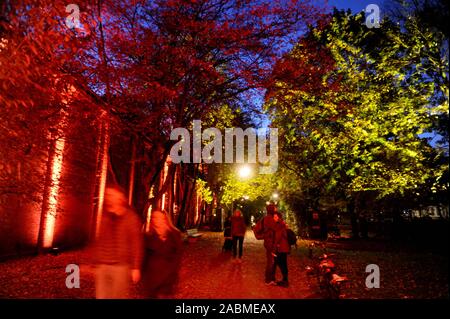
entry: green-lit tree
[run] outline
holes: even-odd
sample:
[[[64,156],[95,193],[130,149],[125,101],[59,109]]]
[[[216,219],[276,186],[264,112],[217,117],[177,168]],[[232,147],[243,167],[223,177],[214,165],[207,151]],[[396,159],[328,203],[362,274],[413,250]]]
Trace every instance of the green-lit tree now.
[[[266,107],[272,118],[274,125],[280,129],[281,142],[280,169],[279,173],[282,186],[303,208],[325,209],[329,211],[345,207],[355,218],[359,211],[366,210],[373,200],[391,196],[399,196],[416,191],[430,179],[437,180],[444,172],[435,170],[428,163],[429,155],[434,151],[421,135],[431,130],[434,116],[446,111],[444,104],[434,102],[436,95],[434,82],[428,80],[426,66],[433,50],[438,50],[433,43],[427,43],[430,53],[427,58],[416,52],[420,43],[433,39],[430,30],[420,38],[409,30],[386,19],[378,30],[365,27],[363,14],[352,16],[348,13],[335,11],[333,15],[317,27],[310,30],[291,52],[278,65],[274,72],[274,80],[267,95]]]

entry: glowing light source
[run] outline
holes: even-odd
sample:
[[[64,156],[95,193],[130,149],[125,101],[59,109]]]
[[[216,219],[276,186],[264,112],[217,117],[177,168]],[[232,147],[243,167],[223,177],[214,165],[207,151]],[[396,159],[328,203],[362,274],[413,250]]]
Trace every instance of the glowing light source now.
[[[166,182],[167,174],[168,176],[169,162],[171,161],[169,155],[164,165],[164,167],[163,172],[161,185],[163,186]],[[166,205],[166,193],[168,192],[165,192],[162,196],[161,210],[164,210]]]
[[[149,232],[150,228],[150,222],[152,209],[152,205],[150,205],[147,211],[147,216],[146,223],[145,232]]]
[[[239,170],[239,176],[242,178],[246,178],[250,176],[251,174],[251,168],[249,166],[245,165],[246,166],[241,166]]]
[[[177,213],[177,206],[176,202],[177,194],[177,183],[178,171],[176,167],[175,169],[174,181],[173,192],[173,202],[172,207],[174,215],[178,214]]]
[[[277,193],[273,193],[272,196],[274,199],[278,199],[279,198],[279,194]]]
[[[145,227],[145,232],[148,232],[150,229],[151,216],[152,210],[152,205],[149,205],[147,212],[146,222]],[[152,186],[149,193],[149,198],[152,198],[154,195],[153,190],[154,192],[154,186]]]

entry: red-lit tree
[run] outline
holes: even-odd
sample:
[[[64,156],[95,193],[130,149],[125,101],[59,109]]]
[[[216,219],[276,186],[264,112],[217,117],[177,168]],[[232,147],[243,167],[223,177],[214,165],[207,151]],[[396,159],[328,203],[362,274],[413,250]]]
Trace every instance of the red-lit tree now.
[[[132,5],[106,1],[98,6],[98,11],[92,13],[90,36],[97,38],[100,45],[94,55],[88,48],[71,67],[75,70],[82,66],[80,74],[92,73],[91,68],[86,66],[97,65],[96,74],[88,79],[91,87],[97,88],[104,93],[113,114],[129,132],[147,143],[152,159],[158,165],[151,165],[146,184],[147,193],[156,182],[172,143],[168,138],[171,129],[175,127],[190,127],[193,119],[205,119],[205,115],[226,103],[238,107],[241,95],[249,90],[261,88],[271,75],[271,68],[282,48],[309,24],[314,23],[321,12],[308,1],[283,1],[279,2],[205,0],[201,1],[166,1],[138,2]],[[96,15],[100,13],[104,18],[100,21]]]
[[[21,149],[27,149],[27,141],[37,136],[30,130],[26,132],[22,124],[12,123],[15,110],[20,110],[26,123],[40,122],[39,131],[44,132],[51,130],[61,121],[59,116],[68,92],[75,87],[79,104],[91,106],[79,113],[81,119],[84,114],[93,114],[104,121],[103,135],[120,133],[134,138],[145,149],[143,161],[148,163],[145,175],[146,199],[150,189],[157,181],[173,142],[169,140],[170,130],[175,127],[189,127],[193,119],[202,119],[225,103],[235,108],[242,106],[242,96],[249,91],[262,88],[271,75],[271,68],[281,52],[310,24],[314,24],[322,10],[309,0],[264,1],[256,0],[222,0],[118,1],[78,1],[80,26],[73,28],[66,24],[68,15],[77,20],[76,12],[66,12],[66,3],[62,1],[47,1],[23,0],[17,2],[7,1],[2,7],[3,22],[0,36],[4,44],[0,52],[1,73],[0,102],[7,107],[2,114],[8,121],[8,134],[15,133],[23,139],[19,144]],[[107,149],[107,136],[100,139]],[[55,121],[41,121],[47,117]],[[48,143],[46,136],[42,144]],[[1,142],[10,141],[8,137]]]

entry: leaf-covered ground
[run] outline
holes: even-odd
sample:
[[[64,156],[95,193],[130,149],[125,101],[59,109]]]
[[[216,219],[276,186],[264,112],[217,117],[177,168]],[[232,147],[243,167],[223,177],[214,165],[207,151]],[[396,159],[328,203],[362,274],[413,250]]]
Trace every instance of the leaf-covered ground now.
[[[288,259],[290,284],[288,288],[265,286],[264,281],[265,253],[261,241],[256,241],[249,231],[244,242],[244,255],[242,263],[236,263],[228,252],[222,253],[221,249],[223,241],[222,233],[205,232],[201,238],[186,242],[178,289],[175,298],[263,298],[271,299],[284,298],[322,298],[316,282],[306,275],[305,266],[312,264],[308,256],[308,241],[299,241],[299,247],[293,250]],[[358,250],[351,250],[352,242],[341,245],[329,244],[327,250],[338,254],[334,258],[339,273],[352,279],[342,290],[344,298],[449,298],[448,279],[448,256],[435,253],[403,251],[364,249],[359,243]],[[89,249],[75,251],[65,252],[56,256],[49,255],[21,258],[0,263],[0,298],[95,298],[94,267],[90,263]],[[381,274],[381,287],[377,289],[368,289],[365,285],[366,274],[365,269],[368,264],[378,264]],[[80,289],[68,289],[65,284],[66,276],[65,269],[68,264],[80,264]],[[130,298],[141,298],[141,285],[133,286]],[[317,248],[313,251],[316,255],[322,253],[322,248]],[[278,270],[277,275],[280,280],[280,275]]]

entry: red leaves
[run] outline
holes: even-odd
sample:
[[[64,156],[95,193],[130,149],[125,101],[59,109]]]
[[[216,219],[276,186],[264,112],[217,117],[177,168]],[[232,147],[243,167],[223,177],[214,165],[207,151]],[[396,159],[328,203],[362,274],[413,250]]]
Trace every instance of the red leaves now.
[[[51,84],[48,79],[55,76],[63,80],[60,85],[76,82],[81,86],[87,87],[99,95],[115,96],[108,104],[114,103],[113,108],[123,110],[120,114],[129,113],[127,118],[142,119],[143,123],[162,116],[171,116],[178,125],[183,125],[203,116],[214,106],[228,102],[249,89],[263,87],[271,73],[271,69],[286,38],[305,28],[307,23],[314,22],[320,14],[320,8],[313,7],[310,0],[295,1],[227,0],[160,0],[153,2],[106,1],[90,6],[79,3],[81,23],[84,31],[70,30],[64,24],[66,3],[58,1],[53,7],[45,0],[40,8],[35,0],[24,0],[17,11],[26,14],[28,18],[14,17],[17,37],[10,45],[19,47],[21,39],[26,39],[28,47],[23,48],[17,61],[24,61],[16,66],[11,58],[8,62],[10,72],[8,76],[12,81],[33,83],[33,90],[31,94],[45,104],[62,99],[61,88]],[[283,74],[294,74],[299,72],[285,65]],[[134,103],[140,107],[127,108],[126,104]],[[148,127],[146,134],[159,127]]]
[[[336,64],[329,48],[311,33],[308,33],[298,42],[293,50],[278,61],[275,67],[270,80],[267,82],[268,92],[267,98],[277,95],[277,98],[281,98],[289,96],[291,91],[300,91],[312,95],[321,96],[325,90],[332,91],[338,91],[340,88],[340,79],[332,74],[336,69]],[[327,16],[318,22],[318,30],[326,26],[329,20]],[[282,90],[284,94],[278,94]]]

